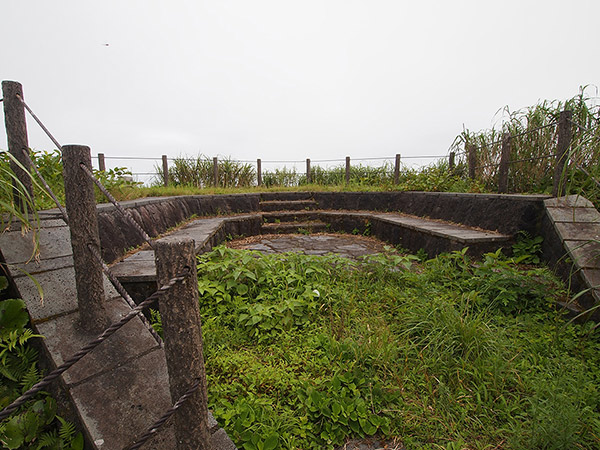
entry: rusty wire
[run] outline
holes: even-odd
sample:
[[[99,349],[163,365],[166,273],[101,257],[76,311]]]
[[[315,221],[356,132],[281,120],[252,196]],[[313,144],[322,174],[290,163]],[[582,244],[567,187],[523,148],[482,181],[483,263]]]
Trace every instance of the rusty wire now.
[[[57,147],[57,149],[62,151],[62,147],[46,127],[25,102],[23,98],[18,94],[16,94],[17,98],[21,101],[24,106],[34,119],[46,134],[52,141]]]
[[[101,265],[104,272],[109,279],[109,280],[118,292],[132,309],[136,307],[135,303],[117,278],[103,260],[96,246],[88,243],[88,248],[94,257]],[[141,312],[139,312],[139,316],[142,322],[148,329],[158,344],[162,346],[163,342],[160,336],[149,322],[145,315]]]
[[[196,379],[189,389],[178,399],[176,403],[161,416],[139,439],[129,446],[124,448],[124,450],[135,450],[141,448],[149,439],[153,437],[168,420],[197,390],[200,386],[200,379]]]
[[[154,248],[154,245],[150,237],[141,226],[135,219],[128,210],[125,210],[112,195],[93,174],[92,172],[85,164],[81,163],[80,166],[83,171],[88,175],[100,190],[109,200],[117,209],[130,223],[140,234],[145,241],[149,244],[151,248]]]
[[[22,152],[29,162],[34,169],[38,177],[42,183],[45,188],[47,192],[54,201],[61,213],[66,224],[68,225],[68,216],[66,211],[60,203],[58,199],[44,178],[31,158],[27,150],[23,149]]]
[[[171,289],[177,283],[183,281],[190,271],[190,268],[185,268],[183,273],[177,275],[170,279],[168,283],[162,286],[155,292],[133,309],[120,320],[111,325],[94,340],[90,342],[82,348],[39,382],[9,405],[0,411],[0,420],[7,418],[21,406],[50,384],[63,373],[80,360],[117,331],[139,313]]]
[[[554,121],[551,123],[527,130],[513,135],[509,135],[508,138],[511,139],[525,135],[553,126],[558,122]],[[502,143],[503,139],[499,139],[501,140],[494,141],[477,146],[473,147],[476,149],[481,149],[490,146]],[[467,152],[465,150],[463,153]]]

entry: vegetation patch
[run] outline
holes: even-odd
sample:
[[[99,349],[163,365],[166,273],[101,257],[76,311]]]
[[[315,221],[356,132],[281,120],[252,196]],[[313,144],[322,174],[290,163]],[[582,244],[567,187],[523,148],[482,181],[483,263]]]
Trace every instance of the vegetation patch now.
[[[560,282],[544,267],[520,265],[519,259],[507,259],[500,251],[486,255],[481,261],[471,261],[463,250],[425,260],[390,250],[355,261],[333,256],[318,257],[299,254],[267,255],[219,247],[199,258],[199,286],[210,408],[240,449],[323,449],[343,444],[345,439],[372,436],[401,439],[408,448],[449,449],[590,448],[600,446],[599,341],[591,326],[568,323],[554,305],[565,292]],[[155,313],[155,327],[160,328],[160,317]]]
[[[5,408],[42,378],[37,365],[38,354],[29,341],[42,336],[36,335],[27,326],[29,319],[23,300],[9,299],[0,302],[0,409]],[[56,449],[83,450],[84,440],[82,434],[76,431],[76,427],[58,415],[56,401],[47,392],[41,392],[6,419],[0,421],[0,445],[6,449]],[[6,278],[0,276],[0,291],[6,287]]]

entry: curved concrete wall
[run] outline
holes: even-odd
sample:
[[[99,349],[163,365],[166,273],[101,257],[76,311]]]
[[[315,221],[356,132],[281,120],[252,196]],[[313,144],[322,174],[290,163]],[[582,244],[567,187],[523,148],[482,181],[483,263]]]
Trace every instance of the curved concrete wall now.
[[[328,192],[306,193],[283,192],[267,194],[269,199],[292,200],[309,194],[317,203],[319,210],[345,210],[392,211],[444,220],[508,234],[513,234],[520,230],[525,230],[533,234],[539,233],[544,210],[543,201],[550,197],[544,196],[413,192]],[[141,199],[122,203],[139,221],[150,236],[157,236],[194,215],[203,216],[259,212],[261,193],[251,194],[217,195],[211,196],[204,195]],[[104,260],[112,262],[122,256],[127,249],[141,245],[144,241],[134,228],[109,204],[98,205],[99,226]]]

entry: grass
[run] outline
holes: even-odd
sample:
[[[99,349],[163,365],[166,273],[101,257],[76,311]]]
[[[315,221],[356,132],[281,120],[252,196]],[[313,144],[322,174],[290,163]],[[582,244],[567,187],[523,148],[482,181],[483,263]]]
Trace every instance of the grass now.
[[[524,266],[496,252],[475,263],[460,251],[425,260],[391,251],[355,262],[334,256],[318,257],[295,254],[257,256],[248,252],[220,247],[199,258],[199,286],[210,408],[240,449],[319,449],[336,447],[351,437],[377,436],[400,439],[408,448],[439,449],[522,449],[597,448],[600,444],[600,395],[597,388],[600,377],[599,338],[588,325],[569,324],[553,306],[564,294],[564,287],[545,267]]]

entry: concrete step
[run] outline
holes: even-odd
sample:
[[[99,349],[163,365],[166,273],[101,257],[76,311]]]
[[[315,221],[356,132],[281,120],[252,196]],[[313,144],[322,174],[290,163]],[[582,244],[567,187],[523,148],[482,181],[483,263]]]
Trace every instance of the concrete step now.
[[[310,221],[316,221],[320,220],[321,214],[315,211],[300,211],[288,212],[276,211],[274,212],[266,212],[262,213],[263,222],[268,223],[294,222],[303,221],[303,222]]]
[[[266,223],[261,226],[261,234],[280,234],[303,233],[314,233],[327,231],[330,225],[320,221],[309,221],[307,222],[295,222],[273,223]]]
[[[267,212],[278,211],[290,211],[311,210],[317,208],[317,203],[313,200],[308,199],[306,200],[275,200],[263,201],[259,202],[259,210]]]
[[[312,200],[312,192],[266,192],[260,194],[260,201],[285,201],[308,200]]]
[[[484,253],[494,251],[501,247],[509,247],[512,243],[512,236],[506,235],[493,231],[479,229],[453,223],[395,213],[347,212],[321,212],[322,221],[329,223],[331,231],[340,231],[374,236],[393,245],[398,245],[411,251],[416,252],[422,249],[431,257],[440,253],[469,248],[468,253],[473,256],[479,256]]]

